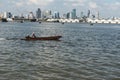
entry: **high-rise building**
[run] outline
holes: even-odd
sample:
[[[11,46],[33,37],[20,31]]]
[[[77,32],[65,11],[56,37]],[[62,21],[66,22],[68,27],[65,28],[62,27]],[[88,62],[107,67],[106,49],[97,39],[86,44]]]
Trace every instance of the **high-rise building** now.
[[[73,12],[69,12],[66,14],[66,18],[69,19],[73,19]]]
[[[99,19],[100,18],[99,11],[97,13],[97,18]]]
[[[11,12],[4,12],[3,17],[4,18],[12,18],[12,16]]]
[[[42,14],[42,18],[52,18],[52,14],[51,10],[45,10],[47,11],[43,11]]]
[[[20,18],[24,18],[24,15],[22,14],[20,14]]]
[[[87,16],[89,19],[90,15],[90,10],[88,10]]]
[[[73,9],[72,12],[72,19],[76,19],[77,18],[76,13],[76,9]]]
[[[67,18],[67,14],[63,14],[62,18],[66,19]]]
[[[84,14],[82,11],[80,15],[82,15],[79,17],[83,18]]]
[[[37,19],[41,18],[41,9],[39,7],[38,10],[36,12],[36,18],[39,18]]]
[[[35,17],[33,13],[34,12],[30,12],[28,16],[28,19],[34,19]]]
[[[75,19],[73,17],[73,12],[70,12],[69,14],[69,18],[71,19]]]
[[[59,12],[55,11],[57,12],[54,12],[54,17],[55,19],[59,19],[60,17]]]
[[[1,14],[0,12],[0,18],[4,17],[3,16],[2,12]]]
[[[69,11],[66,15],[66,18],[69,19],[70,17],[70,13]]]

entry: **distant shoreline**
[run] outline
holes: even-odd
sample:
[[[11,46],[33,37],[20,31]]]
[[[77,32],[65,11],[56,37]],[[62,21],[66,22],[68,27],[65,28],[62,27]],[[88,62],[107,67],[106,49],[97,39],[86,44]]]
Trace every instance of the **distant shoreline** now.
[[[68,23],[82,23],[95,24],[120,24],[120,19],[113,19],[115,20],[111,19],[106,20],[104,19],[91,19],[89,18],[85,20],[79,19],[27,19],[23,18],[25,19],[22,18],[20,19],[21,18],[17,19],[7,18],[9,19],[4,18],[0,18],[0,21],[3,22],[22,22],[20,23],[27,22],[36,22],[43,23],[41,22],[55,23],[63,23],[61,24]]]

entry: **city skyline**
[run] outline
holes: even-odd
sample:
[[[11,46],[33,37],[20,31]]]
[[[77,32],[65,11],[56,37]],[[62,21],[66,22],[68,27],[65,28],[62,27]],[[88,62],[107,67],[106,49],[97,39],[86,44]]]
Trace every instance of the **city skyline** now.
[[[21,13],[25,14],[32,11],[35,12],[36,12],[36,9],[40,8],[42,10],[49,10],[56,11],[60,12],[61,15],[71,11],[72,9],[76,9],[77,11],[77,15],[80,16],[80,13],[83,12],[85,16],[86,15],[87,15],[88,10],[90,10],[92,15],[93,14],[96,15],[99,10],[99,13],[102,18],[103,17],[110,17],[114,16],[116,17],[120,17],[120,10],[119,12],[120,5],[120,1],[118,0],[99,0],[101,1],[95,0],[16,0],[18,1],[14,0],[10,1],[0,0],[0,12],[7,12],[5,11],[12,12],[14,14],[20,15],[19,14]]]

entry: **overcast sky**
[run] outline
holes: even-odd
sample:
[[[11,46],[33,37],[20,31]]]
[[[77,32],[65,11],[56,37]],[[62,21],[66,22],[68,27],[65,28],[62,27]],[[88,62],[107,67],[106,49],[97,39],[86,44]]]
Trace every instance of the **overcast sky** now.
[[[100,14],[100,16],[105,17],[111,17],[113,16],[120,17],[120,0],[0,0],[0,12],[3,12],[8,11],[13,13],[14,14],[18,14],[23,13],[23,14],[27,13],[31,11],[35,12],[38,9],[36,8],[41,8],[41,10],[46,10],[59,11],[61,15],[64,13],[70,12],[73,8],[76,8],[77,12],[77,14],[79,17],[81,12],[84,12],[85,16],[86,15],[88,10],[91,10],[92,15],[93,14],[97,14],[98,10]]]

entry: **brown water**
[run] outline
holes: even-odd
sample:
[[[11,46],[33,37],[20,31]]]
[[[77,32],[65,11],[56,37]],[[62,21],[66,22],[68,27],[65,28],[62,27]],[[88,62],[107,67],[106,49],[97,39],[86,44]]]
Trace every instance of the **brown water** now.
[[[80,23],[72,24],[67,24],[69,23],[63,25],[59,23],[41,23],[43,24],[35,23],[31,23],[27,22],[23,23],[18,23],[14,22],[12,23],[0,23],[0,80],[120,80],[120,25],[102,24],[93,24],[95,25],[91,26],[88,24],[78,24]],[[61,41],[25,41],[18,39],[23,37],[28,34],[32,34],[30,33],[35,32],[37,36],[45,36],[58,35],[62,35]]]

